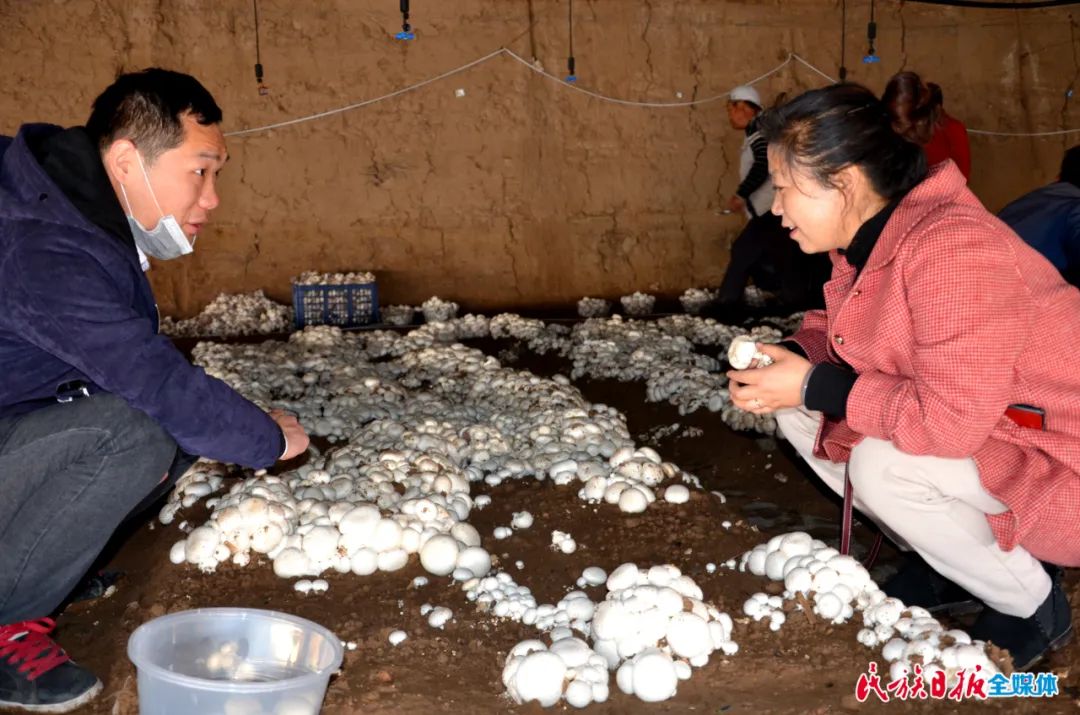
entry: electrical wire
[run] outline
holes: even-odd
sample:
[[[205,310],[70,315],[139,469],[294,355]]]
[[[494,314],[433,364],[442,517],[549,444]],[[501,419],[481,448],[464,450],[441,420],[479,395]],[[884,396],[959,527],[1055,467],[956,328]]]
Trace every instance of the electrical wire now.
[[[872,64],[880,62],[880,59],[876,53],[875,43],[877,35],[877,26],[875,16],[875,0],[870,0],[870,17],[867,29],[868,49],[867,54],[863,59],[863,63]]]
[[[629,100],[609,96],[572,84],[567,84],[560,78],[542,69],[535,66],[527,60],[508,49],[502,47],[501,52],[527,67],[534,72],[564,85],[568,88],[606,102],[626,106],[657,108],[673,108],[694,106],[714,102],[726,98],[731,92],[726,92],[701,99],[681,102],[648,102]],[[747,85],[752,85],[778,72],[789,64],[795,59],[802,62],[812,69],[828,79],[833,80],[794,54],[790,54],[784,62],[765,73],[745,83]]]
[[[1009,137],[1031,137],[1033,138],[1059,136],[1080,133],[1080,128],[1067,129],[1037,132],[1006,132],[972,129],[968,129],[968,134],[972,134],[988,136]]]
[[[697,100],[677,102],[649,102],[629,100],[602,94],[565,81],[561,78],[541,68],[507,48],[502,47],[461,66],[381,96],[357,102],[341,107],[305,116],[261,126],[228,132],[225,136],[244,136],[312,121],[368,106],[405,94],[454,75],[464,72],[499,56],[505,55],[535,73],[543,76],[565,88],[584,94],[601,101],[622,106],[662,109],[697,106],[725,99],[730,93],[726,92]],[[742,84],[753,85],[777,73],[793,62],[801,65],[830,83],[838,81],[796,53],[790,53],[782,63],[762,74]],[[1037,132],[1003,132],[973,129],[968,130],[968,134],[1008,137],[1046,137],[1080,133],[1080,128]]]
[[[257,84],[262,88],[264,74],[261,62],[261,56],[259,30],[258,0],[253,0],[255,38],[256,59],[255,74]]]
[[[256,62],[261,64],[260,44],[259,27],[258,4],[258,0],[253,0],[254,21],[256,54]]]
[[[567,63],[568,73],[566,79],[567,82],[576,82],[576,62],[574,53],[573,20],[573,0],[569,0],[568,7],[568,23],[569,49]]]
[[[570,56],[574,56],[573,31],[573,0],[569,0],[568,7],[568,19],[569,41],[569,52]]]
[[[1080,5],[1080,0],[1033,0],[1029,2],[995,2],[988,0],[902,0],[909,3],[984,9],[1036,9]]]
[[[227,132],[225,136],[241,136],[303,123],[357,109],[390,99],[421,88],[432,83],[463,72],[498,56],[506,55],[534,72],[576,91],[607,102],[628,106],[635,106],[657,108],[678,108],[710,103],[728,97],[728,92],[692,101],[678,102],[641,102],[612,97],[571,84],[567,84],[563,79],[540,68],[507,48],[500,48],[492,52],[454,69],[381,96],[361,101],[337,108],[289,120],[252,128]],[[792,54],[781,64],[745,84],[753,84],[781,70],[795,59],[827,79],[831,82],[836,81],[796,55]]]
[[[255,11],[255,62],[261,63],[262,61],[259,51],[259,0],[252,0],[252,7]]]
[[[227,132],[224,136],[240,136],[285,127],[331,116],[374,104],[398,96],[402,95],[443,79],[465,71],[503,53],[505,51],[501,48],[457,68],[414,84],[375,98],[360,101],[352,104],[318,113],[254,128]]]
[[[841,82],[846,81],[847,71],[845,59],[846,57],[846,4],[847,0],[841,0],[841,32],[840,53],[839,78]]]

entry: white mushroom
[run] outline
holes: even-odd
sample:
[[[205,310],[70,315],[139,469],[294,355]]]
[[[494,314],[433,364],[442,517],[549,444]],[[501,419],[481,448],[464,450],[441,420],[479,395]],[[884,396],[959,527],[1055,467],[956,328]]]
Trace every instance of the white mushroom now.
[[[757,349],[756,340],[749,336],[742,335],[734,338],[729,347],[728,356],[730,365],[735,369],[739,370],[748,369],[756,359],[758,368],[767,366],[773,363],[771,358]]]
[[[676,694],[678,680],[675,665],[670,656],[657,649],[647,649],[622,665],[618,672],[617,681],[621,690],[628,694],[633,694],[645,702],[657,702],[671,698]]]
[[[433,537],[420,549],[420,564],[430,573],[441,576],[451,573],[456,566],[460,552],[460,544],[451,536],[443,534]]]
[[[457,558],[456,567],[467,570],[469,574],[468,578],[485,576],[491,570],[491,556],[486,550],[478,546],[472,546],[464,548],[460,551]]]
[[[563,685],[567,669],[566,665],[559,656],[546,650],[536,650],[521,656],[515,656],[518,660],[511,665],[510,658],[503,674],[503,679],[511,697],[519,704],[535,701],[544,707],[549,707],[557,703],[563,692]]]
[[[667,487],[664,491],[664,498],[667,502],[675,504],[682,504],[689,501],[690,493],[688,488],[680,484],[675,484]]]
[[[449,608],[443,607],[435,607],[428,615],[428,621],[430,626],[441,629],[453,617],[453,613]]]
[[[533,515],[527,511],[523,511],[521,512],[514,512],[512,519],[511,524],[514,529],[526,529],[532,526],[533,522]]]

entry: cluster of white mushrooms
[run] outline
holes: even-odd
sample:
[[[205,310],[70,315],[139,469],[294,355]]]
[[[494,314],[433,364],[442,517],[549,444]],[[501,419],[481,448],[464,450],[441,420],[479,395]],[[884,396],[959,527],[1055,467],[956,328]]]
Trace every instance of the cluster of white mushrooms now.
[[[692,288],[688,288],[679,298],[681,304],[683,308],[688,314],[695,315],[699,314],[703,308],[716,300],[718,293],[712,289]]]
[[[406,326],[411,324],[415,316],[416,310],[413,306],[403,305],[392,305],[381,308],[380,313],[382,320],[389,325],[400,326]]]
[[[912,677],[916,663],[920,666],[923,679],[928,683],[941,671],[952,685],[962,669],[969,677],[988,679],[999,670],[987,654],[986,643],[972,640],[963,630],[948,630],[924,608],[906,605],[898,599],[886,596],[859,562],[803,532],[779,535],[747,552],[741,558],[737,568],[784,583],[784,597],[755,593],[744,605],[744,613],[757,620],[768,620],[772,630],[778,630],[784,622],[786,610],[809,610],[828,623],[845,623],[860,611],[864,627],[857,635],[857,641],[868,647],[881,646],[881,656],[889,664],[889,678],[893,680]]]
[[[264,475],[236,483],[228,495],[213,501],[211,519],[175,544],[170,558],[177,563],[185,561],[211,572],[221,561],[230,560],[238,566],[248,565],[253,551],[273,561],[274,572],[285,579],[319,575],[328,570],[366,576],[378,570],[393,571],[404,567],[411,554],[419,553],[422,565],[432,573],[443,576],[461,567],[469,577],[486,574],[490,567],[490,556],[481,548],[479,535],[464,519],[471,507],[466,476],[444,460],[425,456],[413,457],[386,449],[371,464],[357,465],[348,454],[338,456],[324,468],[295,473],[286,479]]]
[[[655,489],[665,480],[681,475],[687,481],[700,488],[700,483],[691,475],[684,475],[675,464],[663,462],[656,451],[646,446],[635,450],[629,447],[625,447],[612,454],[608,461],[608,469],[587,468],[590,463],[586,463],[584,470],[573,460],[566,460],[551,466],[552,480],[558,483],[569,479],[559,479],[563,475],[572,475],[585,483],[578,492],[580,498],[592,503],[605,502],[618,505],[621,511],[629,513],[642,513],[656,498]]]
[[[360,575],[401,569],[413,553],[430,573],[465,580],[486,574],[492,563],[467,519],[472,508],[471,484],[496,485],[507,479],[549,479],[558,485],[578,484],[581,499],[617,505],[623,511],[638,513],[654,501],[661,482],[698,483],[649,447],[635,447],[621,414],[607,406],[589,404],[565,377],[549,379],[504,368],[478,350],[438,342],[433,335],[454,325],[440,322],[403,336],[383,331],[359,335],[325,327],[305,329],[287,342],[256,345],[200,344],[193,353],[199,363],[264,407],[292,410],[309,430],[340,445],[284,476],[259,475],[234,483],[228,494],[210,501],[211,518],[174,545],[170,558],[210,571],[226,559],[242,567],[257,553],[272,561],[275,573],[286,578],[317,577],[329,570]],[[161,515],[162,522],[174,520],[177,510],[220,486],[219,466],[200,464],[193,473],[206,478],[187,477]],[[473,333],[467,318],[454,323]],[[522,514],[515,525],[522,529],[528,520]],[[374,361],[391,354],[395,359]]]
[[[684,409],[737,410],[727,401],[720,361],[695,351],[697,344],[726,349],[737,336],[770,343],[780,336],[774,328],[747,331],[684,315],[651,322],[592,319],[571,328],[510,315],[434,319],[405,334],[389,330],[350,334],[329,326],[309,327],[284,341],[250,345],[200,344],[193,353],[197,363],[263,407],[293,411],[311,434],[327,438],[334,446],[322,455],[313,449],[307,464],[277,476],[257,472],[221,493],[226,467],[202,460],[182,478],[159,518],[165,525],[203,498],[211,516],[174,544],[169,559],[211,572],[227,561],[241,568],[263,560],[301,592],[319,595],[329,587],[320,576],[332,572],[360,576],[403,568],[414,555],[429,575],[458,581],[467,599],[488,614],[536,627],[545,638],[520,643],[508,657],[503,676],[509,695],[517,701],[580,706],[608,699],[610,672],[621,690],[647,701],[664,700],[716,651],[735,654],[731,618],[704,602],[700,587],[673,565],[642,568],[626,563],[608,575],[597,567],[586,568],[577,584],[582,590],[606,585],[606,599],[594,602],[584,590],[570,592],[556,604],[542,604],[494,561],[468,517],[491,499],[474,491],[512,479],[546,480],[573,488],[581,499],[639,514],[660,496],[669,503],[684,504],[700,486],[696,478],[631,438],[624,415],[605,405],[589,403],[564,375],[547,378],[501,366],[497,359],[455,341],[480,337],[515,339],[537,352],[555,352],[572,360],[575,376],[643,381],[651,399],[666,399]],[[515,531],[537,527],[535,516],[520,510],[493,538],[512,538]],[[426,604],[422,612],[431,627],[442,628],[454,617],[449,607]],[[581,547],[570,533],[552,531],[552,550],[568,555]],[[446,313],[448,305],[433,297],[425,306]],[[744,425],[768,430],[768,425],[750,418]],[[395,645],[406,638],[402,630],[389,637]]]
[[[516,339],[538,354],[554,352],[567,357],[573,362],[571,377],[645,382],[647,400],[671,402],[684,415],[703,408],[719,413],[724,422],[738,430],[774,433],[776,420],[770,415],[753,415],[732,405],[720,361],[696,351],[697,346],[726,348],[739,335],[752,342],[774,342],[796,327],[802,315],[768,319],[780,329],[764,325],[748,330],[693,316],[678,315],[647,322],[614,318],[586,320],[572,328],[506,313],[490,319],[476,314],[454,319],[459,306],[433,297],[422,304],[427,324],[411,332],[403,343],[396,334],[384,331],[369,336],[367,350],[371,358],[403,354],[410,350],[477,338]],[[195,329],[202,334],[232,335],[283,329],[292,321],[290,308],[261,299],[275,307],[285,316],[268,322],[266,310],[255,313],[232,309],[211,329]],[[348,413],[359,401],[352,397],[324,395],[337,404],[313,424],[314,434],[337,440],[345,439],[349,420],[340,413]],[[385,321],[398,325],[411,323],[415,309],[409,306],[392,306],[382,309]],[[297,280],[348,282],[365,274],[318,274],[308,271]],[[332,333],[296,333],[290,340],[333,342]],[[610,308],[608,302],[584,297],[578,306],[602,304]],[[225,309],[207,307],[209,313],[225,315]]]
[[[573,553],[577,550],[578,546],[576,541],[570,533],[558,530],[554,530],[551,535],[551,549],[559,551],[565,554],[569,554]]]
[[[314,271],[305,271],[300,276],[293,278],[292,283],[299,285],[349,285],[374,283],[376,279],[374,274],[370,272],[322,273]]]
[[[655,305],[655,296],[638,291],[634,293],[620,298],[620,303],[627,314],[633,316],[645,316],[652,313]]]
[[[603,581],[604,571],[593,566],[585,570],[579,583],[591,586],[606,583],[607,597],[596,604],[582,590],[569,593],[554,610],[555,628],[538,627],[549,634],[550,645],[539,639],[524,640],[509,651],[502,677],[511,698],[520,703],[535,701],[546,708],[562,700],[577,708],[606,700],[609,693],[609,671],[616,671],[616,685],[625,693],[647,702],[663,701],[676,695],[678,681],[690,678],[693,668],[705,665],[716,650],[732,656],[739,648],[732,638],[733,619],[705,602],[700,587],[673,565],[662,565],[644,569],[627,562],[616,569]]]
[[[607,317],[611,312],[612,306],[610,302],[604,299],[588,297],[583,297],[578,301],[577,306],[578,316],[585,318]]]
[[[645,382],[647,401],[667,401],[678,407],[680,414],[688,414],[703,408],[720,413],[723,420],[735,429],[756,431],[771,434],[776,431],[773,415],[755,415],[735,407],[730,401],[726,377],[720,370],[720,361],[694,350],[697,345],[726,348],[737,335],[745,335],[753,342],[777,342],[781,335],[780,330],[767,326],[758,326],[749,331],[692,316],[676,315],[653,321],[623,321],[619,315],[607,320],[591,319],[574,326],[567,351],[574,364],[571,378],[585,377]]]
[[[191,506],[217,491],[222,486],[224,478],[228,473],[228,469],[222,464],[205,460],[200,460],[183,475],[178,480],[166,504],[159,513],[159,521],[165,525],[171,524],[180,510]]]
[[[569,337],[571,330],[568,326],[554,324],[550,325],[536,319],[527,319],[514,314],[500,314],[490,320],[490,336],[496,339],[516,339],[526,344],[529,349],[538,354],[553,352],[565,355],[572,345]]]
[[[438,296],[433,296],[421,303],[421,308],[425,321],[429,323],[451,320],[456,317],[460,306],[455,302],[441,300]]]
[[[292,329],[294,318],[293,308],[276,302],[268,298],[261,289],[251,293],[239,294],[220,294],[195,317],[179,320],[166,316],[161,319],[160,333],[176,337],[231,336],[284,332]]]

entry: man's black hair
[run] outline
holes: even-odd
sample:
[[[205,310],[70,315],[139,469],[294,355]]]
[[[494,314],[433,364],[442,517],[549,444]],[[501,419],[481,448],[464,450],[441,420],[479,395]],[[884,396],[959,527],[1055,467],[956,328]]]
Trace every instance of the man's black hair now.
[[[150,68],[136,72],[123,74],[94,100],[91,114],[86,124],[86,131],[102,152],[117,139],[128,139],[136,145],[150,164],[162,153],[180,145],[183,140],[182,117],[189,113],[202,125],[218,124],[222,119],[222,111],[206,88],[190,75],[158,68]]]

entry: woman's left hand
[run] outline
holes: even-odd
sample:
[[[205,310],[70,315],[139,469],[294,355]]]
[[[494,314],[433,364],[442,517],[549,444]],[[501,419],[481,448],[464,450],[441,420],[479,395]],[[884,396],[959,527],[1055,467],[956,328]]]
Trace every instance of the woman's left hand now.
[[[778,345],[758,343],[756,348],[773,359],[773,364],[766,367],[735,371],[728,371],[727,375],[730,379],[729,391],[734,404],[741,409],[756,414],[767,414],[783,408],[796,407],[802,404],[802,385],[812,367],[809,361],[797,354]]]

